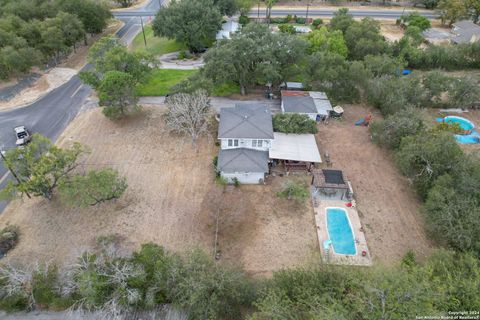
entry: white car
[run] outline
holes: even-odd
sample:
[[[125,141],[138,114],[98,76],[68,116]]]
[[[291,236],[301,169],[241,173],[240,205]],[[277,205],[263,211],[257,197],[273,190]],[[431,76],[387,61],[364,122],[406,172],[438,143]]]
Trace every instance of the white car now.
[[[31,136],[25,127],[26,126],[18,126],[14,128],[14,129],[16,136],[16,145],[18,146],[22,146],[26,144],[31,140]]]

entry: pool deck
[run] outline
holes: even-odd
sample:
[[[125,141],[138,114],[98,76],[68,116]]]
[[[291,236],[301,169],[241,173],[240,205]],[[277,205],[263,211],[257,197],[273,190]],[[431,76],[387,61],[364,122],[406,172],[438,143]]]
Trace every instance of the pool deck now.
[[[336,200],[321,200],[317,198],[313,202],[314,206],[315,218],[318,239],[322,257],[325,262],[333,264],[353,265],[364,266],[372,266],[372,261],[371,256],[369,251],[364,233],[362,227],[358,213],[355,208],[346,207],[346,201]],[[357,255],[347,255],[335,254],[331,248],[327,254],[324,249],[323,246],[324,241],[329,239],[326,220],[326,207],[336,207],[346,209],[353,231],[354,239],[358,242],[356,243]],[[367,252],[366,257],[362,256],[362,250]]]

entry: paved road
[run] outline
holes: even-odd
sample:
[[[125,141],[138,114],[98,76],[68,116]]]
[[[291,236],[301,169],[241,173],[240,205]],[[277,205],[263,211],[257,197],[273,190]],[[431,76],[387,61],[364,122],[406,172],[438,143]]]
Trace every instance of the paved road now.
[[[419,12],[419,14],[428,18],[429,19],[436,19],[440,16],[432,11],[401,10],[355,9],[350,9],[349,13],[357,18],[369,17],[377,19],[392,19],[394,20],[400,18],[403,14],[407,14],[413,12]],[[285,16],[289,14],[296,15],[301,17],[306,15],[306,7],[292,8],[285,8],[273,7],[271,15],[274,16]],[[309,13],[309,17],[332,17],[338,9],[326,9],[310,8]],[[145,10],[141,12],[125,12],[116,14],[117,17],[126,18],[136,16],[151,17],[155,13],[151,11]],[[257,17],[258,13],[257,9],[252,9],[249,14],[250,17]],[[265,17],[265,9],[260,8],[259,17]]]
[[[39,133],[55,141],[66,127],[75,117],[85,103],[92,90],[89,86],[84,85],[78,77],[74,76],[68,82],[52,91],[41,99],[32,104],[25,107],[0,112],[0,147],[5,150],[15,147],[15,140],[13,128],[18,125],[25,125],[32,133]],[[159,0],[151,0],[143,7],[134,9],[136,17],[126,17],[114,11],[114,15],[126,24],[116,33],[123,43],[127,44],[131,42],[140,29],[140,19],[138,15],[144,12],[155,13],[159,8]],[[4,188],[10,178],[10,175],[0,162],[0,189]],[[3,211],[7,204],[4,200],[0,205],[0,213]]]

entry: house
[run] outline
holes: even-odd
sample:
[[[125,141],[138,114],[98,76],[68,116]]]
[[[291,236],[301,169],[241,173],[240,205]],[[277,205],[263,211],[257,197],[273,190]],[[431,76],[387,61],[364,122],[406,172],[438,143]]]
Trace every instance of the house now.
[[[480,26],[471,21],[465,20],[464,21],[460,21],[453,24],[452,32],[454,35],[452,38],[452,42],[458,44],[465,43],[469,43],[480,42]]]
[[[280,87],[284,89],[285,90],[301,91],[305,90],[303,83],[299,82],[284,82]]]
[[[282,98],[281,109],[283,113],[296,113],[308,115],[310,119],[318,121],[327,119],[330,115],[330,113],[333,109],[331,104],[327,96],[324,92],[307,91],[289,90],[282,90],[281,93]]]
[[[271,166],[283,165],[286,173],[296,170],[304,170],[311,171],[315,163],[322,162],[314,134],[288,134],[273,132],[272,115],[268,107],[260,104],[238,104],[233,108],[221,108],[220,113],[220,120],[218,132],[218,137],[221,149],[217,161],[217,171],[231,183],[236,179],[242,184],[255,184],[263,182],[270,171]]]
[[[237,22],[230,20],[222,24],[222,29],[218,31],[216,36],[216,40],[229,39],[231,39],[232,34],[236,32],[240,29],[240,24]]]
[[[239,104],[232,108],[222,108],[220,112],[220,121],[218,133],[221,149],[218,156],[217,169],[223,177],[231,182],[236,177],[241,184],[253,184],[258,183],[264,180],[266,175],[269,171],[269,156],[268,151],[274,138],[271,112],[266,106],[255,104]]]

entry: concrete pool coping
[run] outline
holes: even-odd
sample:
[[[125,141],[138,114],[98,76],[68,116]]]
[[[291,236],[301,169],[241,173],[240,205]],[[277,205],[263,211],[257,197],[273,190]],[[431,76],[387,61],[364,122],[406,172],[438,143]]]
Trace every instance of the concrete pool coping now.
[[[350,208],[345,205],[347,202],[340,200],[323,200],[315,199],[314,204],[315,220],[318,240],[322,258],[325,262],[333,264],[353,265],[364,266],[372,266],[372,260],[367,244],[364,232],[361,231],[362,226],[357,212],[355,208]],[[354,239],[359,241],[356,243],[357,255],[346,255],[333,253],[333,250],[329,250],[328,256],[323,247],[324,241],[329,239],[326,218],[326,208],[336,207],[346,210],[352,229]],[[366,251],[367,255],[363,258],[362,251]]]

